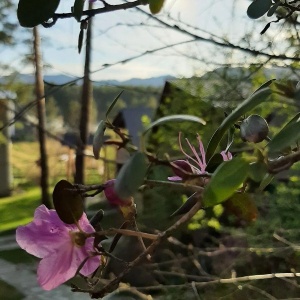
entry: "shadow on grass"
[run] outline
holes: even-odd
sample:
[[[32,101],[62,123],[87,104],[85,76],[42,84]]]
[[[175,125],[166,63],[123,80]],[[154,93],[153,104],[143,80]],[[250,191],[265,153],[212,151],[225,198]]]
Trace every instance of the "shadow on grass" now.
[[[0,299],[3,300],[20,300],[26,297],[25,296],[25,295],[20,292],[16,289],[7,283],[1,280],[0,281],[0,288],[1,294]]]
[[[21,264],[19,263],[26,264],[33,264],[37,262],[39,260],[38,259],[24,251],[23,249],[20,248],[16,249],[6,250],[0,251],[0,259],[3,259],[9,262],[16,264]]]

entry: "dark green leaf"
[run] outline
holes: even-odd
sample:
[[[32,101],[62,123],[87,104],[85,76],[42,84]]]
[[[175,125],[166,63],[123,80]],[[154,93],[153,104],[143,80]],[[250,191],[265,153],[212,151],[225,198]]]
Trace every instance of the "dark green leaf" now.
[[[286,148],[297,142],[300,138],[300,118],[297,119],[297,121],[294,117],[293,120],[288,123],[285,127],[283,127],[279,133],[273,137],[273,139],[269,142],[268,147],[270,153],[277,153]]]
[[[226,210],[233,214],[241,220],[248,222],[254,221],[257,217],[258,212],[255,203],[249,194],[243,193],[236,193],[229,199],[225,202],[224,201],[224,206]]]
[[[228,152],[230,148],[234,141],[234,137],[235,127],[233,126],[231,126],[228,131],[227,145],[224,151],[226,153]]]
[[[79,54],[81,53],[83,42],[84,34],[84,30],[82,29],[80,29],[80,31],[78,39],[78,50]]]
[[[274,179],[274,175],[268,174],[266,174],[261,182],[259,187],[258,192],[262,192],[272,181]]]
[[[231,125],[235,122],[242,116],[251,110],[264,101],[271,95],[271,91],[269,87],[260,88],[249,97],[245,100],[233,111],[225,118],[219,127],[215,132],[210,140],[207,148],[206,155],[207,161],[211,158],[215,152],[220,142],[224,135]],[[273,83],[269,81],[268,84]],[[262,86],[265,86],[267,83],[266,83]]]
[[[101,208],[90,220],[90,224],[95,228],[102,220],[104,216],[104,212]]]
[[[274,14],[281,3],[279,0],[277,3],[276,3],[272,6],[271,7],[268,12],[267,15],[269,17],[270,17]]]
[[[233,158],[232,160],[224,162],[219,166],[212,176],[209,182],[204,191],[203,199],[203,203],[205,207],[212,206],[216,205],[226,200],[233,195],[245,180],[247,178],[249,170],[249,165],[244,159],[238,158]]]
[[[78,22],[80,22],[83,10],[85,0],[75,0],[73,10],[73,14],[75,18]]]
[[[109,114],[113,108],[120,97],[122,95],[123,91],[121,91],[113,101],[109,107],[106,113],[106,119],[107,119]]]
[[[72,184],[65,180],[60,180],[56,185],[54,189],[52,197],[53,197],[53,203],[59,217],[62,221],[68,224],[75,224],[81,217],[83,213],[84,208],[83,204],[83,200],[81,196],[76,189]]]
[[[102,145],[103,147],[104,141],[104,133],[106,128],[105,123],[103,120],[101,120],[94,135],[93,142],[93,152],[95,159],[99,159],[100,152]]]
[[[261,17],[268,12],[268,11],[272,5],[272,1],[270,0],[254,0],[249,6],[247,10],[247,14],[249,18],[256,19]]]
[[[138,188],[142,185],[147,169],[146,155],[140,152],[136,152],[122,167],[120,171],[117,176],[114,188],[117,195],[122,199],[127,199],[132,196],[137,192]]]
[[[172,217],[184,214],[190,211],[194,206],[197,202],[197,193],[194,193],[174,212],[172,213],[170,217]]]
[[[17,14],[18,19],[21,26],[26,27],[34,27],[52,18],[61,0],[20,0],[18,5]]]
[[[195,116],[189,115],[171,115],[169,116],[163,117],[159,119],[152,123],[144,130],[143,135],[149,131],[151,129],[157,126],[161,125],[165,123],[174,121],[177,122],[188,121],[200,123],[200,124],[205,125],[206,123],[203,119]]]
[[[262,35],[270,28],[271,24],[271,22],[269,22],[269,24],[268,22],[260,33]]]
[[[219,153],[217,153],[213,155],[207,164],[207,166],[205,170],[209,173],[213,173],[217,168],[218,166],[222,164],[224,160],[221,154]]]
[[[262,162],[258,161],[250,164],[249,172],[249,176],[253,181],[258,182],[262,181],[266,174],[267,173],[267,169],[266,165]]]
[[[149,0],[149,4],[150,10],[152,14],[156,14],[159,13],[163,6],[164,2],[164,0]]]

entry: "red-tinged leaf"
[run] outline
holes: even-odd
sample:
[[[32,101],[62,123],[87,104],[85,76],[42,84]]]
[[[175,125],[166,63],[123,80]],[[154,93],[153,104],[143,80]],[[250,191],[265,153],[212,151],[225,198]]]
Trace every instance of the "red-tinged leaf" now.
[[[249,194],[243,193],[236,193],[228,200],[223,204],[226,210],[233,214],[234,215],[240,220],[247,221],[245,222],[249,223],[256,220],[258,213],[257,207],[256,207],[255,203]]]

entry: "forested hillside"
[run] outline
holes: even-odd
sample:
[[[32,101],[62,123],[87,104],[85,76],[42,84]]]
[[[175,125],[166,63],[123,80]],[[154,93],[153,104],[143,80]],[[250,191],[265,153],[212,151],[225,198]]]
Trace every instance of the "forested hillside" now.
[[[126,107],[133,107],[142,106],[150,108],[154,111],[157,105],[157,101],[161,92],[161,88],[149,87],[140,87],[126,86],[122,87],[112,86],[95,86],[93,88],[93,99],[91,113],[91,126],[96,125],[97,122],[105,117],[105,113],[110,104],[121,91],[123,92],[111,114],[112,118],[122,109]],[[73,130],[77,130],[78,126],[81,94],[81,85],[59,86],[46,85],[46,105],[47,127],[55,131],[56,129]],[[8,89],[16,93],[15,110],[18,110],[34,99],[34,89],[33,85],[18,82],[6,85],[3,89]],[[24,130],[24,123],[21,119],[15,128]],[[31,134],[27,129],[22,134],[26,139],[30,138]],[[31,109],[27,113],[30,117],[35,116],[35,109]]]

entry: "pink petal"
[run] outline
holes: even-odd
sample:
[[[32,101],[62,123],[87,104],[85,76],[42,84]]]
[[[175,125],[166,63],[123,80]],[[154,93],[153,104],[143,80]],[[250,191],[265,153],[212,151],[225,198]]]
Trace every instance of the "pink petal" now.
[[[46,290],[51,290],[62,284],[75,276],[79,266],[84,262],[86,258],[90,256],[93,249],[93,237],[86,240],[86,245],[82,247],[75,246],[70,243],[67,243],[57,251],[52,253],[48,256],[42,259],[39,265],[37,273],[38,275],[38,281],[42,288]],[[88,259],[80,271],[80,273],[86,276],[91,274],[98,268],[100,264],[100,260],[99,256],[95,256]]]
[[[64,246],[57,251],[52,253],[48,256],[42,259],[38,267],[37,273],[38,277],[38,281],[42,288],[46,290],[51,290],[55,288],[68,280],[73,277],[76,273],[78,267],[76,263],[74,263],[73,256],[72,248],[75,247],[70,243]]]
[[[76,262],[79,266],[88,256],[89,258],[85,263],[80,271],[81,275],[87,276],[94,272],[99,266],[100,264],[100,256],[92,256],[94,251],[93,242],[94,242],[94,238],[88,238],[84,246],[80,248],[75,246],[74,251],[74,255]]]
[[[168,177],[167,176],[168,180],[173,181],[180,181],[183,179],[181,177],[177,176],[170,176],[172,177]]]
[[[221,154],[224,161],[227,161],[232,159],[232,154],[229,152],[222,151],[220,154]]]
[[[207,165],[206,162],[206,155],[203,144],[199,135],[198,133],[197,135],[197,139],[199,143],[199,148],[201,155],[203,165],[203,169],[202,171],[204,172]]]
[[[131,203],[130,201],[126,201],[126,199],[123,199],[119,198],[117,194],[115,193],[114,188],[115,179],[113,179],[106,182],[104,190],[104,193],[108,201],[111,205],[120,206],[125,206],[129,203]]]
[[[16,231],[16,240],[20,247],[25,250],[29,253],[37,257],[42,258],[48,255],[61,247],[65,243],[66,239],[70,239],[68,232],[70,228],[66,226],[66,224],[61,221],[54,210],[50,211],[43,205],[36,209],[35,215],[35,219],[30,223],[24,226],[18,227]]]
[[[89,233],[95,232],[95,230],[90,223],[85,213],[83,213],[83,214],[79,221],[78,222],[78,223],[80,227],[84,232]],[[75,230],[78,231],[78,230],[79,229]],[[73,230],[74,232],[74,229]]]

